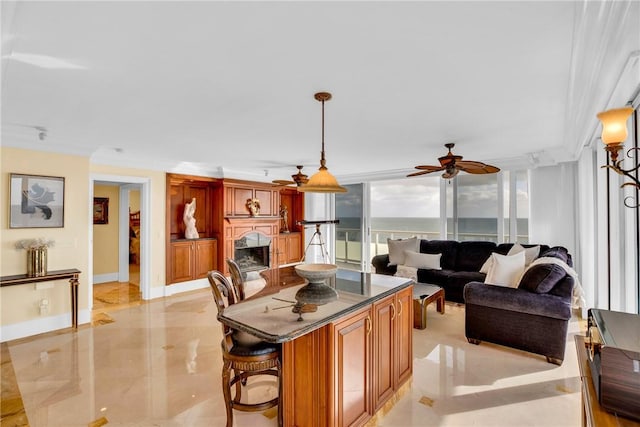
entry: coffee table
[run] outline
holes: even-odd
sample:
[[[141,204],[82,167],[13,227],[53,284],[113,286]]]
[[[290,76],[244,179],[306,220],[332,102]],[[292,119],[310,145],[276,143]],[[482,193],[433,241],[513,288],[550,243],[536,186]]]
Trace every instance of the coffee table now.
[[[444,289],[436,285],[420,283],[415,283],[413,287],[413,297],[414,319],[414,328],[419,329],[425,329],[427,324],[427,305],[436,300],[437,305],[436,309],[440,314],[444,314],[445,310],[445,298]]]

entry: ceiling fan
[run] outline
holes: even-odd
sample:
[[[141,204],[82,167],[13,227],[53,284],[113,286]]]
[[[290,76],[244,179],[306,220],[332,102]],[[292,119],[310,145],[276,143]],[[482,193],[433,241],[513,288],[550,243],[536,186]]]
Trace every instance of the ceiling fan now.
[[[438,158],[441,166],[419,165],[414,168],[421,170],[419,172],[415,172],[406,176],[410,177],[417,176],[438,171],[444,171],[442,177],[446,179],[450,179],[454,177],[461,171],[473,174],[486,174],[497,173],[500,169],[491,165],[476,161],[462,161],[463,156],[454,155],[451,151],[455,144],[453,143],[448,143],[444,145],[449,150],[447,155]]]
[[[297,165],[298,172],[291,176],[293,180],[277,180],[271,181],[275,184],[282,185],[287,185],[296,184],[298,187],[308,182],[308,176],[302,173],[303,165]]]

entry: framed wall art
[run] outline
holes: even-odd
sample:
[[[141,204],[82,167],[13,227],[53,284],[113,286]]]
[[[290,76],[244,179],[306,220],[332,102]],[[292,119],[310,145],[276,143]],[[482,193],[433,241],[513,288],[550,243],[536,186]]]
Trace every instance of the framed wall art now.
[[[64,193],[65,181],[64,177],[56,177],[10,173],[10,201],[9,228],[64,228]]]
[[[109,199],[100,197],[94,197],[93,206],[93,224],[108,224],[108,209]]]

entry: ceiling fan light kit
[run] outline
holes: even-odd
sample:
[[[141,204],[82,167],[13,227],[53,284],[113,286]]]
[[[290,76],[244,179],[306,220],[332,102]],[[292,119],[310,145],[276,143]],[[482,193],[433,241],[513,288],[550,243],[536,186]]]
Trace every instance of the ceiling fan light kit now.
[[[324,103],[331,99],[331,94],[327,92],[319,92],[314,95],[314,98],[322,103],[322,144],[320,166],[318,172],[311,176],[306,184],[300,185],[297,190],[303,192],[326,193],[343,193],[348,192],[346,188],[339,185],[336,178],[327,170],[326,163],[324,145]]]
[[[297,165],[298,172],[291,176],[293,180],[275,180],[271,182],[281,185],[290,185],[295,184],[299,187],[304,184],[308,183],[308,176],[302,173],[303,165]]]
[[[454,155],[451,151],[455,144],[453,143],[444,144],[448,151],[447,155],[438,158],[440,166],[424,165],[415,166],[419,171],[406,176],[411,177],[418,176],[439,171],[445,171],[441,176],[445,179],[451,179],[454,177],[461,171],[472,174],[490,174],[500,172],[500,168],[477,161],[464,161],[462,156]]]

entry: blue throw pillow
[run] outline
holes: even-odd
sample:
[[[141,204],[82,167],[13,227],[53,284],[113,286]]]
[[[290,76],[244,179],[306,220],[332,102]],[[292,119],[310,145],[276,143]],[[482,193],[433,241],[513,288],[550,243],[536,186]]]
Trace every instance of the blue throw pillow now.
[[[559,265],[548,263],[550,264],[541,264],[535,265],[526,270],[519,283],[519,288],[528,290],[528,291],[542,294],[543,293],[547,293],[557,285],[566,275],[566,271]]]

